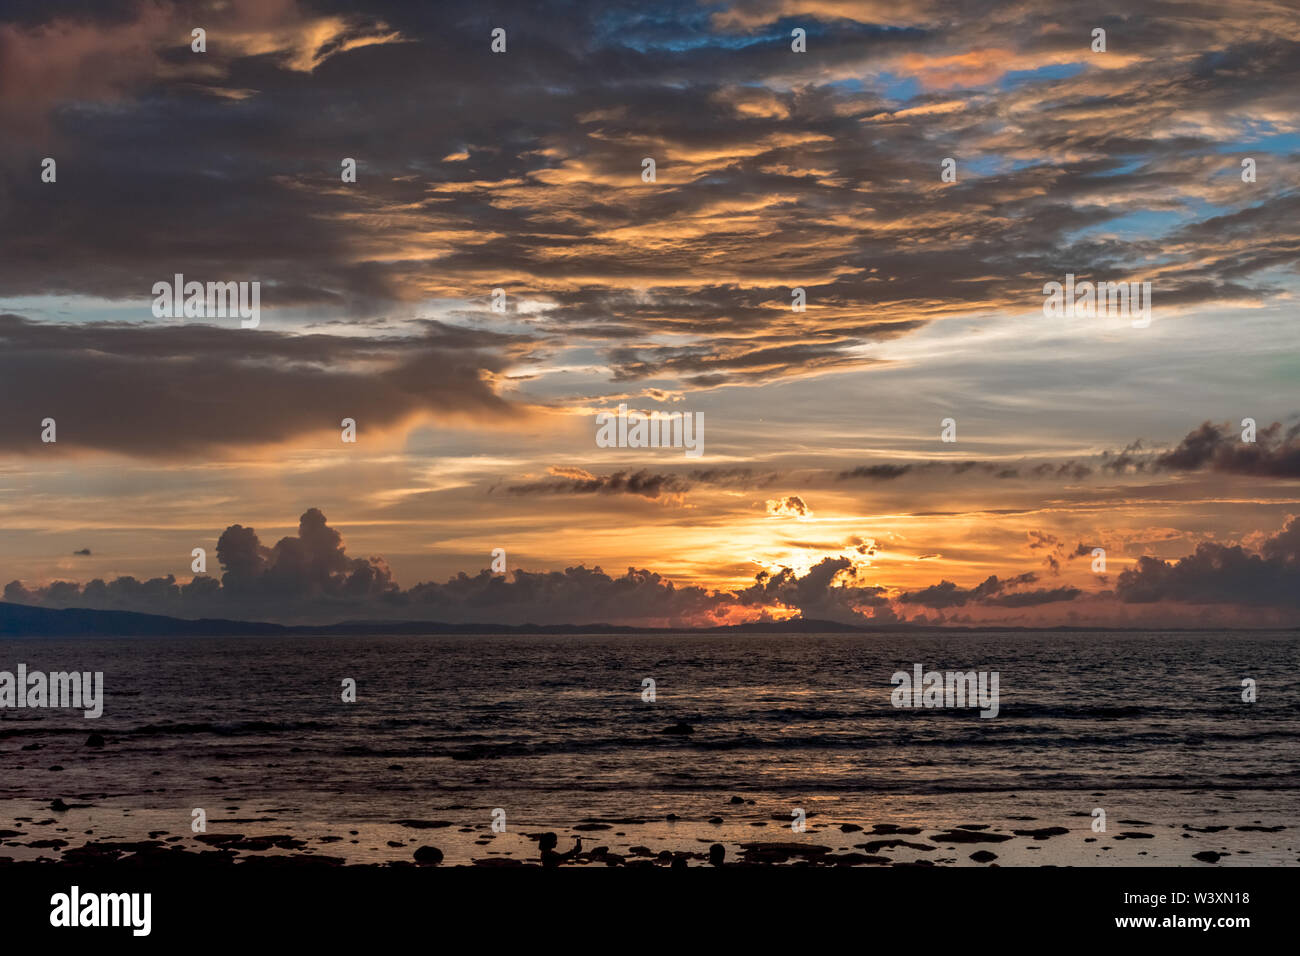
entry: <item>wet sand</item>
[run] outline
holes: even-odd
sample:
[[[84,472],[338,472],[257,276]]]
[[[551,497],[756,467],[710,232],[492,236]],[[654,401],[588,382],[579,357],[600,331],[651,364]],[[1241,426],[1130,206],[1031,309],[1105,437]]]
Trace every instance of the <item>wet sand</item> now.
[[[792,830],[789,810],[750,795],[720,799],[716,812],[706,817],[583,818],[567,822],[508,819],[505,832],[493,832],[490,807],[461,807],[390,821],[327,822],[300,808],[230,805],[209,814],[205,833],[191,832],[189,808],[130,809],[92,799],[59,798],[44,804],[10,800],[0,827],[0,864],[34,861],[56,864],[174,865],[565,866],[709,866],[721,855],[722,865],[867,866],[1272,866],[1300,864],[1298,829],[1264,818],[1257,808],[1234,808],[1232,795],[1206,794],[1206,809],[1191,819],[1174,820],[1122,815],[1109,817],[1106,832],[1095,832],[1086,810],[1048,818],[1029,812],[984,823],[961,810],[971,799],[929,799],[898,807],[887,822],[809,808],[803,832]],[[1091,794],[1097,802],[1106,802],[1106,794]]]

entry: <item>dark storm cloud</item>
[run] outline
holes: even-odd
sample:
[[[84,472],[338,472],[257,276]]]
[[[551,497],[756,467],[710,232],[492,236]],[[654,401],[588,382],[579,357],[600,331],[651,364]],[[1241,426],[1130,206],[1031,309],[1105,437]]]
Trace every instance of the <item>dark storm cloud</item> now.
[[[651,498],[663,496],[679,496],[697,485],[725,488],[760,488],[770,484],[779,477],[776,473],[761,473],[744,467],[726,468],[688,469],[672,472],[652,472],[644,469],[634,472],[621,471],[606,475],[594,475],[581,468],[567,467],[550,468],[553,478],[504,486],[504,493],[517,496],[607,494],[631,494]]]
[[[1278,533],[1266,539],[1258,553],[1253,553],[1238,545],[1229,546],[1211,542],[1201,542],[1192,554],[1171,562],[1146,556],[1140,557],[1136,566],[1119,574],[1116,590],[1119,599],[1127,603],[1150,603],[1164,601],[1187,604],[1227,604],[1293,608],[1300,607],[1300,520],[1292,516]]]
[[[1020,591],[1011,590],[1036,581],[1038,576],[1031,571],[1008,579],[1000,579],[993,574],[973,588],[962,588],[952,582],[946,580],[926,588],[901,594],[898,599],[901,603],[921,605],[936,609],[964,606],[969,603],[994,606],[1017,607],[1072,600],[1080,594],[1079,590],[1072,588],[1059,588],[1050,590]]]
[[[11,134],[0,148],[0,288],[13,295],[72,294],[134,299],[174,271],[212,280],[263,280],[269,306],[313,303],[368,315],[427,298],[480,300],[496,284],[556,306],[535,321],[552,334],[604,340],[614,380],[661,378],[700,388],[764,382],[870,364],[860,349],[960,311],[1037,308],[1043,282],[1072,273],[1129,273],[1157,258],[1156,296],[1168,305],[1266,297],[1276,290],[1264,274],[1300,260],[1296,181],[1281,162],[1247,189],[1239,182],[1234,138],[1246,135],[1245,116],[1267,123],[1295,114],[1290,94],[1300,80],[1300,27],[1280,4],[1240,0],[1229,17],[1202,3],[1151,2],[1136,15],[1106,16],[1082,0],[1036,4],[1037,29],[1027,29],[1022,5],[915,2],[626,3],[368,4],[244,1],[217,8],[199,4],[17,5],[0,26],[0,106]],[[1171,237],[1078,237],[1123,215],[1179,213]],[[208,22],[209,53],[189,53],[188,26]],[[796,22],[809,29],[809,53],[791,54],[788,28]],[[507,55],[490,54],[487,34],[498,23],[509,29]],[[940,189],[937,162],[955,153],[959,181]],[[1092,25],[1108,28],[1110,53],[1087,50]],[[59,159],[58,184],[38,181],[41,157]],[[342,157],[358,158],[358,183],[339,183]],[[806,288],[808,312],[791,313],[789,288]],[[640,183],[640,160],[656,157],[658,182]],[[713,336],[685,345],[665,333]],[[905,94],[891,88],[890,76],[913,81]]]
[[[1207,469],[1214,471],[1263,477],[1282,478],[1300,478],[1300,424],[1286,428],[1278,421],[1258,431],[1255,442],[1242,441],[1242,428],[1205,422],[1182,439],[1175,448],[1154,458],[1154,470],[1169,471],[1193,471]]]
[[[1076,460],[1009,465],[993,462],[968,461],[958,462],[887,463],[859,466],[836,473],[836,480],[892,481],[903,476],[916,474],[957,476],[971,472],[1002,478],[1056,479],[1076,482],[1101,472],[1105,474],[1208,472],[1284,479],[1300,477],[1300,425],[1285,426],[1279,421],[1258,429],[1254,442],[1243,441],[1242,427],[1206,422],[1186,434],[1173,448],[1160,450],[1139,439],[1117,451],[1103,451],[1094,464]]]
[[[682,493],[690,487],[689,482],[676,475],[655,473],[644,470],[634,472],[617,472],[610,475],[598,476],[586,473],[544,481],[520,484],[507,487],[506,492],[512,495],[566,494],[631,494],[651,498]]]
[[[177,455],[218,446],[254,446],[339,427],[343,418],[354,418],[359,430],[389,426],[417,413],[460,415],[486,420],[507,418],[518,410],[497,395],[490,377],[507,369],[511,349],[524,346],[521,339],[428,323],[421,333],[386,338],[325,335],[286,335],[265,329],[234,329],[197,325],[99,323],[85,326],[33,323],[13,315],[0,315],[0,381],[4,381],[5,413],[0,419],[0,450],[26,452],[90,449],[158,456]],[[41,444],[41,421],[48,417],[56,420],[58,444]]]

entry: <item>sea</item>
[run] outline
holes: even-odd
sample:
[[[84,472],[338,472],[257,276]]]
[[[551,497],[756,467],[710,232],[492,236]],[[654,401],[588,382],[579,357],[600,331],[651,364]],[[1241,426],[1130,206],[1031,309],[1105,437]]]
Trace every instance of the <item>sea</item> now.
[[[756,841],[813,841],[847,852],[875,828],[914,827],[922,834],[959,827],[1009,834],[1058,826],[1070,832],[1055,839],[1027,836],[991,847],[1008,863],[1194,864],[1193,851],[1223,852],[1225,864],[1297,864],[1295,828],[1300,824],[1300,636],[1295,632],[956,632],[952,633],[352,636],[0,639],[0,670],[103,672],[104,700],[100,719],[60,709],[0,709],[0,828],[21,829],[0,851],[17,860],[58,853],[62,847],[28,848],[32,832],[62,841],[197,837],[197,809],[208,832],[293,833],[313,852],[371,864],[409,859],[414,846],[437,844],[451,863],[536,856],[538,833],[557,832],[561,852],[577,839],[650,851],[688,852],[719,841],[734,855]],[[998,716],[981,718],[978,707],[895,707],[893,675],[924,670],[998,673]],[[969,849],[938,842],[930,852],[903,846],[907,858],[969,865]]]

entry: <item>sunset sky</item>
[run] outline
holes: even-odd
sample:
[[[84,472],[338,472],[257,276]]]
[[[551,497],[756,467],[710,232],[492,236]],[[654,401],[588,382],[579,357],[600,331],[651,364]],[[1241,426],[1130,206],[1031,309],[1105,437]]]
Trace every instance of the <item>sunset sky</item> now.
[[[798,617],[869,623],[1263,626],[1300,624],[1300,487],[1300,12],[1293,0],[995,3],[955,0],[742,0],[730,3],[230,2],[5,3],[0,33],[0,583],[11,602],[279,620],[402,619],[693,625]],[[152,287],[180,272],[187,280],[261,282],[261,325],[241,330],[238,318],[155,318]],[[704,451],[596,447],[596,416],[618,407],[704,414]],[[1119,317],[1045,318],[1043,285],[1081,279],[1152,283],[1150,327]],[[189,584],[194,547],[207,548],[209,581]],[[507,575],[488,570],[495,548],[507,552]],[[57,443],[41,442],[44,418],[57,420]],[[806,289],[807,311],[791,311],[791,289]],[[942,419],[955,419],[957,442],[940,441]],[[345,157],[356,158],[356,183],[340,181]],[[957,182],[940,181],[943,159],[955,158]],[[1242,419],[1258,423],[1257,442],[1242,442]],[[339,438],[347,417],[358,423],[355,445]],[[1106,549],[1107,573],[1092,570],[1092,549]],[[206,30],[206,53],[190,49],[194,27]],[[57,160],[57,181],[41,181],[44,158]],[[507,292],[505,313],[490,309],[493,288]]]

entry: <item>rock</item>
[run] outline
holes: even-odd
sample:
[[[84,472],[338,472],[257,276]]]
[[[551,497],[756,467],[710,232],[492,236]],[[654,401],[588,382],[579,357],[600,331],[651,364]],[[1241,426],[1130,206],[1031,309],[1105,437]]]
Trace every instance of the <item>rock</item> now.
[[[658,731],[662,735],[690,735],[694,733],[694,728],[686,722],[678,722]]]
[[[585,832],[590,831],[594,831],[609,830],[613,828],[612,825],[603,823],[587,823],[575,825],[572,829]]]
[[[420,846],[414,853],[414,858],[417,863],[422,864],[436,865],[442,862],[444,858],[443,852],[438,848],[431,846]]]
[[[454,825],[449,821],[431,821],[415,819],[404,819],[393,821],[394,825],[395,824],[410,828],[420,829],[439,828],[445,828]]]
[[[986,863],[998,858],[996,853],[986,850],[980,850],[970,855],[970,859],[980,863]]]
[[[855,845],[856,848],[864,849],[869,854],[876,854],[881,850],[896,847],[903,847],[928,852],[937,848],[927,844],[915,843],[899,839],[883,839]]]
[[[730,798],[729,803],[733,805],[740,805],[745,803],[744,798],[738,796],[734,796]]]
[[[892,862],[888,857],[850,852],[842,854],[828,856],[820,858],[828,863],[841,866],[864,865],[868,864],[885,865]]]
[[[719,825],[724,822],[723,818],[718,816],[714,816],[709,818],[707,822],[713,825]]]
[[[103,737],[97,733],[93,733],[88,736],[84,746],[98,748],[105,746],[105,741]]]
[[[1199,860],[1209,863],[1217,863],[1219,859],[1227,855],[1226,853],[1221,853],[1214,851],[1203,851],[1193,854],[1193,858]]]
[[[51,809],[57,812],[63,812],[69,809],[68,805],[60,798],[55,798],[50,805]]]
[[[814,859],[831,852],[831,848],[826,846],[800,843],[780,842],[753,842],[740,845],[747,863],[785,863],[792,857]]]
[[[858,832],[863,829],[860,825],[849,823],[845,823],[840,826],[840,830],[845,833]]]
[[[1060,827],[1045,827],[1047,828],[1031,829],[1013,830],[1014,834],[1020,836],[1028,836],[1038,840],[1045,840],[1053,836],[1061,835],[1065,835],[1070,832],[1068,828]]]
[[[983,842],[994,843],[1004,842],[1012,839],[1012,835],[980,832],[964,829],[956,829],[935,834],[930,839],[937,843],[979,843]]]
[[[719,843],[715,843],[710,846],[709,851],[709,863],[716,867],[722,866],[725,858],[725,847]]]

